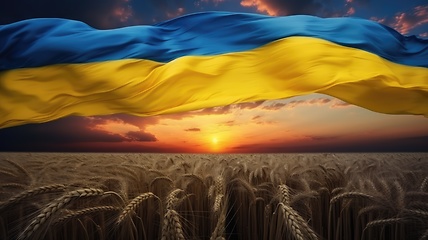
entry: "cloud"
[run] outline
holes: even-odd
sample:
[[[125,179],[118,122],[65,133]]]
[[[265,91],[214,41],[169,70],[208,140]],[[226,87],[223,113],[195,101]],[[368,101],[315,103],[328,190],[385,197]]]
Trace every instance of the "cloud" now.
[[[407,34],[411,30],[421,25],[428,23],[428,5],[424,6],[418,6],[413,9],[413,12],[409,13],[404,13],[404,12],[396,14],[393,24],[391,24],[392,27],[398,31],[403,34]]]
[[[240,109],[253,109],[258,107],[262,105],[265,101],[256,101],[258,102],[253,102],[241,103],[233,105],[232,104],[233,108]]]
[[[133,10],[130,4],[127,0],[106,0],[100,1],[78,0],[62,0],[60,1],[54,0],[34,1],[24,0],[16,0],[12,1],[0,1],[0,9],[2,9],[0,16],[0,24],[5,24],[21,20],[32,18],[65,18],[83,21],[94,27],[103,29],[123,26],[131,19],[134,14]]]
[[[169,18],[175,18],[184,14],[185,13],[185,9],[182,7],[178,7],[180,8],[174,9],[175,10],[171,12],[167,12],[166,15]]]
[[[239,3],[245,7],[252,7],[256,8],[258,12],[267,14],[272,16],[289,15],[304,14],[308,14],[315,15],[323,10],[324,7],[322,1],[310,0],[243,0]]]
[[[253,144],[244,144],[232,147],[230,152],[251,153],[259,152],[270,153],[279,153],[288,152],[292,153],[301,152],[426,152],[426,143],[428,140],[428,136],[426,135],[410,137],[388,138],[367,138],[363,139],[359,138],[346,139],[336,136],[317,136],[307,136],[303,140],[286,141],[276,140],[273,142],[269,142]]]
[[[261,115],[257,115],[251,118],[251,119],[255,124],[262,125],[269,125],[278,123],[276,121],[266,120],[262,120],[262,116]]]
[[[152,142],[158,139],[152,134],[141,131],[129,131],[122,133],[112,132],[102,128],[96,127],[111,123],[111,119],[103,117],[79,117],[73,116],[42,124],[32,124],[2,129],[0,131],[0,139],[8,139],[0,144],[0,150],[4,151],[9,150],[18,150],[29,147],[33,150],[37,150],[39,146],[49,146],[52,152],[61,145],[100,143],[142,142]]]
[[[340,136],[328,136],[312,135],[306,135],[305,137],[310,139],[314,141],[321,141],[334,140],[340,138]]]
[[[264,106],[263,105],[262,109],[272,111],[277,111],[284,108],[291,109],[302,106],[315,106],[313,105],[320,106],[325,105],[333,101],[331,100],[333,99],[325,98],[314,98],[316,99],[304,100],[294,100],[287,103],[279,103],[277,102],[270,105]]]
[[[288,103],[276,103],[262,107],[262,109],[266,110],[275,111],[279,110],[288,105],[286,104]]]
[[[351,15],[355,14],[356,11],[354,7],[351,7],[347,10],[346,15]]]
[[[380,18],[374,17],[370,18],[370,19],[389,26],[393,28],[399,32],[403,34],[408,34],[412,30],[418,27],[428,23],[428,5],[421,5],[415,7],[408,12],[400,12],[396,13],[393,17],[388,17]]]
[[[335,99],[334,101],[333,99],[331,106],[330,104],[330,108],[334,109],[335,108],[344,108],[353,106],[355,106],[351,104],[337,99]]]
[[[225,126],[232,126],[236,125],[235,121],[233,120],[229,120],[231,121],[225,121],[227,122],[220,123],[220,125]]]
[[[255,102],[251,102],[235,104],[223,106],[208,108],[204,108],[204,109],[186,112],[171,114],[159,116],[159,118],[165,119],[169,119],[180,120],[185,118],[189,118],[197,116],[223,115],[232,113],[235,110],[249,110],[257,108],[261,106],[265,101],[259,101]]]
[[[127,133],[126,134],[127,140],[130,141],[147,142],[153,142],[157,141],[157,139],[153,134],[140,131],[131,131]]]
[[[193,132],[199,132],[202,130],[199,128],[187,128],[189,129],[185,129],[184,131]]]

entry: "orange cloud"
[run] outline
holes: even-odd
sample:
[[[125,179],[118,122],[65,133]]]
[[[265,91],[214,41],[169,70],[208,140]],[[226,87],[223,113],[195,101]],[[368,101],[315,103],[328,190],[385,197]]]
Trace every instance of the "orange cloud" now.
[[[351,15],[355,14],[355,8],[354,7],[350,7],[347,12],[346,15]]]
[[[330,108],[343,108],[352,106],[355,106],[346,102],[340,101],[342,100],[335,99],[334,101],[333,99],[331,106],[330,104]]]
[[[173,11],[169,12],[166,13],[167,17],[170,18],[174,18],[180,16],[184,14],[185,10],[183,7],[181,7]]]
[[[258,11],[262,13],[266,13],[269,15],[273,16],[277,16],[279,15],[279,11],[280,10],[276,9],[268,4],[264,3],[264,1],[260,0],[242,0],[240,4],[245,7],[256,7]]]
[[[120,19],[118,20],[123,23],[128,21],[132,16],[133,18],[133,11],[131,7],[127,6],[117,6],[113,11],[113,15],[116,19]]]
[[[323,10],[323,6],[320,1],[312,0],[294,0],[290,1],[276,0],[241,0],[240,4],[244,7],[255,7],[259,13],[266,13],[272,16],[286,15],[299,14],[315,14],[322,10]]]
[[[411,12],[398,12],[394,17],[389,19],[387,18],[378,18],[374,17],[370,18],[370,19],[389,26],[393,28],[399,32],[403,34],[408,34],[411,30],[428,23],[428,5],[423,6],[417,6],[413,8]]]

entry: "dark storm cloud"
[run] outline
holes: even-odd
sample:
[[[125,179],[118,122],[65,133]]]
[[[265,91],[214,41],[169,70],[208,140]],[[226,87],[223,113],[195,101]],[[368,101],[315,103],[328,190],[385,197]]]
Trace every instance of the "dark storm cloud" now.
[[[67,144],[88,144],[96,142],[97,143],[116,143],[133,141],[144,142],[152,142],[157,140],[153,134],[142,132],[129,132],[124,135],[115,134],[110,132],[95,128],[96,125],[105,123],[107,120],[103,118],[92,117],[88,118],[84,117],[69,117],[42,124],[31,124],[15,127],[0,129],[0,151],[23,150],[31,146],[31,150],[38,150],[38,146],[50,146],[50,151],[55,151],[56,146]]]
[[[235,146],[232,151],[249,153],[252,152],[277,153],[284,152],[426,152],[428,148],[428,136],[407,137],[388,139],[368,139],[360,140],[356,139],[348,140],[343,140],[338,137],[326,136],[313,136],[308,139],[310,140],[287,142],[282,142],[279,140],[270,143],[246,144]],[[330,143],[335,140],[334,144]]]
[[[69,117],[42,124],[31,124],[15,127],[0,129],[0,138],[5,144],[16,143],[25,143],[32,142],[59,143],[82,142],[119,142],[124,140],[122,136],[115,134],[111,134],[104,131],[90,128],[94,123],[90,118],[76,117]]]
[[[32,18],[65,18],[77,20],[85,22],[90,25],[97,28],[110,28],[122,26],[132,17],[132,11],[131,7],[126,0],[14,0],[12,1],[0,1],[0,24],[5,24],[21,20]]]
[[[314,141],[323,141],[334,140],[340,138],[340,136],[328,136],[312,135],[307,135],[306,137]]]
[[[153,142],[157,141],[157,139],[153,134],[140,131],[133,131],[126,133],[126,136],[129,141],[147,142]]]

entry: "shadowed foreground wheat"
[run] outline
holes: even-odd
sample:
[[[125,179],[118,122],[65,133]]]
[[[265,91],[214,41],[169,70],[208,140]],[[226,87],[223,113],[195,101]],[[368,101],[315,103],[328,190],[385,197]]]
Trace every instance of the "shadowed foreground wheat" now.
[[[224,239],[287,239],[304,240],[327,239],[331,240],[362,239],[375,240],[428,239],[428,154],[421,153],[371,154],[312,154],[226,155],[193,154],[185,155],[159,154],[82,154],[60,153],[0,153],[0,239]]]

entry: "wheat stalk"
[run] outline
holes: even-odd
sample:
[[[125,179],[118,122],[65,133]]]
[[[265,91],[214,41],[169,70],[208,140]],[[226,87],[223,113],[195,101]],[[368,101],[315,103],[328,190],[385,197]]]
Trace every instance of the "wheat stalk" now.
[[[398,181],[394,181],[393,184],[396,190],[396,192],[397,196],[395,197],[397,201],[399,209],[403,209],[405,205],[405,201],[404,203],[405,197],[405,191],[401,185]]]
[[[135,212],[135,211],[140,204],[144,201],[148,199],[153,197],[159,200],[159,199],[156,195],[151,192],[149,192],[141,194],[130,201],[129,203],[123,210],[119,217],[118,216],[117,224],[120,224],[131,212]]]
[[[18,176],[16,174],[9,172],[5,170],[0,170],[0,174],[6,175],[13,178],[18,178]]]
[[[198,175],[194,174],[185,174],[181,177],[186,178],[190,178],[195,180],[196,181],[200,182],[201,185],[205,186],[205,183],[202,177]]]
[[[220,238],[223,238],[225,231],[226,213],[225,210],[221,210],[221,211],[214,230],[211,235],[210,240],[216,240]]]
[[[103,195],[104,191],[100,189],[88,188],[86,189],[81,189],[70,192],[59,198],[55,200],[44,208],[39,215],[34,218],[19,237],[19,239],[27,239],[38,229],[49,219],[60,209],[68,204],[74,199],[82,197],[86,197]]]
[[[172,179],[166,176],[159,176],[161,177],[157,177],[152,180],[149,185],[152,187],[155,186],[153,185],[159,181],[165,181],[169,182],[170,186],[173,186],[174,184]]]
[[[331,192],[331,195],[334,196],[345,190],[345,188],[343,187],[338,187],[334,188]]]
[[[27,176],[30,182],[32,181],[32,178],[28,171],[23,167],[19,164],[13,161],[6,159],[4,160],[6,161],[14,166],[19,170],[26,176]]]
[[[425,231],[419,239],[420,240],[428,240],[428,229],[425,230]]]
[[[358,213],[358,217],[359,217],[365,214],[370,213],[378,212],[383,211],[388,211],[387,207],[380,205],[373,205],[371,206],[365,207],[359,210]]]

